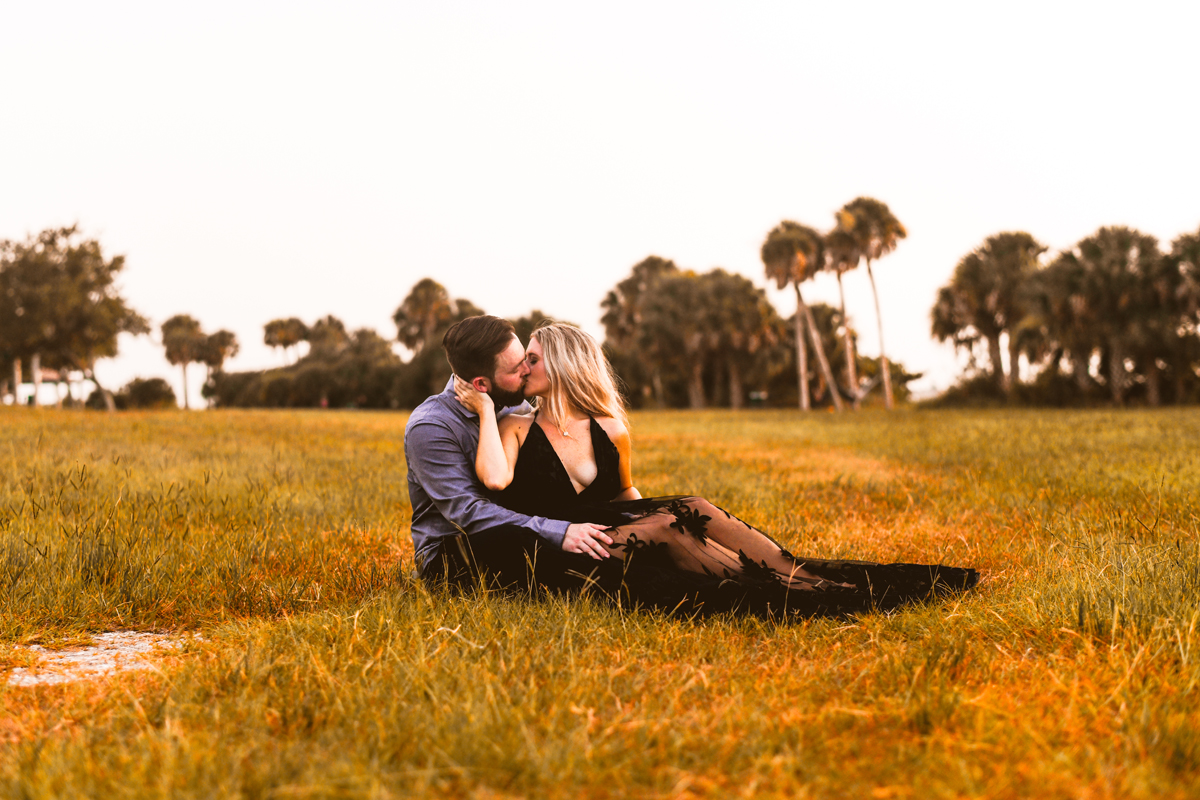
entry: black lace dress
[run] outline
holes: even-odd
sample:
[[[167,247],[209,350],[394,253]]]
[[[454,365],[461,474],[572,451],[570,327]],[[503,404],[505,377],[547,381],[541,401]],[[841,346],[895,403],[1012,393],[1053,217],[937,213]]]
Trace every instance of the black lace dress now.
[[[594,418],[589,427],[598,472],[594,481],[578,493],[561,460],[540,426],[534,422],[521,448],[511,484],[497,497],[501,504],[520,513],[605,525],[614,543],[607,548],[614,558],[589,563],[584,581],[622,602],[691,614],[733,610],[765,615],[839,615],[874,609],[886,610],[907,603],[973,587],[979,578],[975,569],[928,565],[819,560],[795,557],[770,537],[701,497],[677,496],[610,502],[621,491],[618,450]]]

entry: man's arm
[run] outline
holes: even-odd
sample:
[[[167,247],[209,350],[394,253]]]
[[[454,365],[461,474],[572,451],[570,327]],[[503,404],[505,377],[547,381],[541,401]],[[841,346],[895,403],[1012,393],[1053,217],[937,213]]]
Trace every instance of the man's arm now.
[[[515,525],[529,529],[561,548],[569,525],[566,521],[526,515],[511,511],[490,501],[482,494],[481,486],[475,476],[473,454],[464,453],[456,437],[443,425],[430,421],[416,424],[407,431],[405,447],[408,466],[444,518],[469,534],[506,524]]]

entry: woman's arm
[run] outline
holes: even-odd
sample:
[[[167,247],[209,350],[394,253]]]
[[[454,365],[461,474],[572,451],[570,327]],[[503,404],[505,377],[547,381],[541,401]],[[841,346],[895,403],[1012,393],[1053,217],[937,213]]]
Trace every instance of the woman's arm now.
[[[520,444],[515,423],[506,425],[503,437],[495,413],[494,404],[490,396],[479,392],[472,386],[456,376],[455,381],[456,397],[463,406],[479,416],[480,424],[479,444],[475,464],[477,476],[488,489],[496,491],[504,489],[511,483]]]
[[[636,500],[641,498],[641,494],[633,484],[631,473],[631,438],[626,427],[615,419],[606,418],[598,421],[612,440],[618,451],[619,457],[619,474],[622,490],[612,501]]]

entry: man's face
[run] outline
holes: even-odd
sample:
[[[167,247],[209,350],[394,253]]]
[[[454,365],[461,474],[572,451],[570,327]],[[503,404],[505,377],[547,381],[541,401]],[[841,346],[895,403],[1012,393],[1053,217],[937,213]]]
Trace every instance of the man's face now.
[[[490,381],[485,378],[477,378],[472,382],[476,389],[489,394],[498,408],[517,405],[524,401],[524,386],[530,371],[525,358],[525,352],[517,337],[513,336],[507,348],[496,357],[496,367],[494,376]]]

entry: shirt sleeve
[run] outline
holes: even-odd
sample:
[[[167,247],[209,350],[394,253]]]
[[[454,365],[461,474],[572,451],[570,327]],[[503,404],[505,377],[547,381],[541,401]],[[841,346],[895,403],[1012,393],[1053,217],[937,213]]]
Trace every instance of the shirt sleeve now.
[[[569,522],[521,514],[502,507],[485,497],[475,474],[473,464],[465,455],[458,441],[447,428],[433,421],[413,425],[407,432],[405,446],[409,470],[414,473],[420,484],[443,517],[469,534],[506,524],[517,525],[534,531],[561,549]]]

